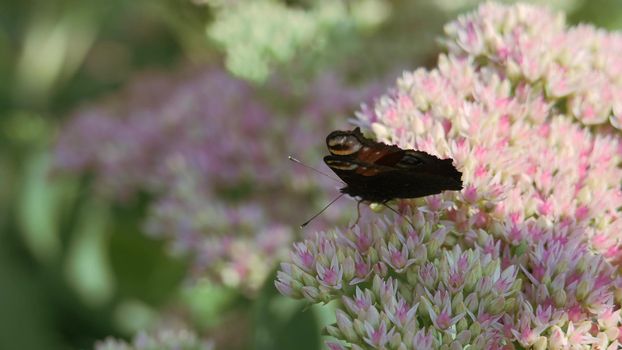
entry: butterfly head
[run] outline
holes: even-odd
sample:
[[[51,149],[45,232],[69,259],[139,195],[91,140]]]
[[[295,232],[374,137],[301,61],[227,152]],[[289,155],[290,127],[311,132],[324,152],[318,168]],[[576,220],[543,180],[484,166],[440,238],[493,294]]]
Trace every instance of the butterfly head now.
[[[360,133],[360,129],[356,128],[355,130],[351,131],[334,131],[329,134],[326,139],[327,146],[329,151],[332,155],[339,156],[346,156],[353,155],[359,151],[363,146],[361,139],[362,134]]]

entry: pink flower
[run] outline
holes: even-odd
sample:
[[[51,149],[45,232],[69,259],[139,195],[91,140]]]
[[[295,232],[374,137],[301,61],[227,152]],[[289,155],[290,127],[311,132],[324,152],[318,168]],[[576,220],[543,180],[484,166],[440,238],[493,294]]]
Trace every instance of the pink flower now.
[[[326,343],[327,347],[331,350],[346,350],[346,348],[341,344],[336,342],[328,341]]]
[[[322,264],[318,263],[316,267],[317,271],[317,278],[319,283],[327,287],[338,289],[342,287],[341,283],[343,274],[342,270],[336,256],[333,257],[329,266],[323,266]]]
[[[367,337],[363,339],[370,345],[376,348],[380,349],[385,348],[385,346],[389,341],[394,331],[393,330],[387,331],[387,326],[385,322],[381,320],[381,322],[376,329],[369,323],[365,324],[365,328],[367,333]]]

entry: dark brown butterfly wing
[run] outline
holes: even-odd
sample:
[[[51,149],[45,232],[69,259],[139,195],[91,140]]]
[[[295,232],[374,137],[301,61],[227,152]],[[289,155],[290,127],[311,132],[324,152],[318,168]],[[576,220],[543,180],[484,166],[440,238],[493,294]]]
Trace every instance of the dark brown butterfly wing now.
[[[441,159],[421,151],[401,149],[397,146],[376,142],[363,136],[358,128],[352,131],[335,131],[327,136],[327,145],[331,154],[324,158],[325,163],[348,185],[340,190],[354,197],[359,197],[363,200],[373,202],[383,202],[397,198],[415,198],[440,193],[446,190],[462,190],[461,173],[452,165],[452,159]]]

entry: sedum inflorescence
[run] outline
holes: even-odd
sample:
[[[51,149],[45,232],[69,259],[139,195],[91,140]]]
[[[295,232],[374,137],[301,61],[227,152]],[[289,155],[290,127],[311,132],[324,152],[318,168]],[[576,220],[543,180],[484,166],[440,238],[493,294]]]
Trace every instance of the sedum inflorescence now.
[[[398,80],[395,88],[357,115],[356,124],[370,131],[379,140],[453,159],[462,174],[465,188],[461,193],[448,193],[400,203],[400,210],[414,225],[399,217],[366,217],[367,221],[351,229],[335,229],[294,244],[289,261],[282,264],[275,283],[282,294],[316,303],[337,302],[336,321],[325,330],[337,340],[326,343],[332,349],[548,349],[615,349],[619,347],[621,280],[619,274],[622,205],[619,126],[621,94],[622,37],[589,26],[567,27],[562,16],[531,5],[506,6],[489,3],[447,25],[443,42],[449,51],[439,57],[435,69],[407,72]]]

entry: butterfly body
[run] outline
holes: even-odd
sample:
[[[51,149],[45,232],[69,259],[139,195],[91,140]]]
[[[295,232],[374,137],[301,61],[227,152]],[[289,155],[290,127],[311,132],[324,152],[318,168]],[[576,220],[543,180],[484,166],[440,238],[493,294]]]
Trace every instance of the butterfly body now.
[[[357,128],[351,131],[334,131],[328,135],[326,141],[330,154],[324,158],[324,162],[345,182],[346,186],[340,189],[341,192],[368,202],[385,203],[393,199],[402,198],[416,198],[440,193],[446,190],[462,190],[461,173],[452,165],[453,159],[440,159],[433,155],[420,151],[409,149],[404,150],[394,145],[389,145],[368,139]]]

